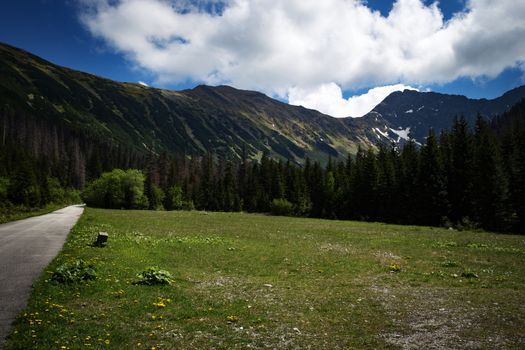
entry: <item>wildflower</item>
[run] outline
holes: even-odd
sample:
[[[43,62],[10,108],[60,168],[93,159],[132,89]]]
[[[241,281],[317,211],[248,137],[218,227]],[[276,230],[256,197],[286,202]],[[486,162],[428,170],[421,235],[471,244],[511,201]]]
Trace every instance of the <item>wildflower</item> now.
[[[229,322],[237,322],[238,320],[238,316],[232,315],[231,315],[227,316],[228,323]]]
[[[389,265],[389,270],[392,272],[399,272],[401,270],[401,266],[400,265],[396,263],[393,263]]]

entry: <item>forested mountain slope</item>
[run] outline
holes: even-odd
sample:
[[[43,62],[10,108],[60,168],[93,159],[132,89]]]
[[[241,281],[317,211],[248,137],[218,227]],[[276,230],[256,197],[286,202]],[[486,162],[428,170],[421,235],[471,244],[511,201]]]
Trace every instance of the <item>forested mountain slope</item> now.
[[[4,133],[20,133],[20,126],[15,121],[22,115],[28,118],[26,124],[45,122],[46,126],[57,126],[95,138],[111,141],[139,152],[155,152],[184,153],[188,155],[202,155],[208,152],[227,158],[240,158],[244,149],[251,158],[259,158],[264,151],[273,157],[302,162],[306,156],[316,159],[323,160],[356,151],[358,143],[367,146],[367,140],[354,129],[351,124],[305,108],[287,105],[258,92],[238,90],[227,86],[212,87],[200,86],[190,90],[180,91],[162,90],[129,83],[121,83],[57,66],[21,50],[5,45],[0,45],[0,105],[5,126]],[[7,115],[13,117],[11,122],[5,121]]]

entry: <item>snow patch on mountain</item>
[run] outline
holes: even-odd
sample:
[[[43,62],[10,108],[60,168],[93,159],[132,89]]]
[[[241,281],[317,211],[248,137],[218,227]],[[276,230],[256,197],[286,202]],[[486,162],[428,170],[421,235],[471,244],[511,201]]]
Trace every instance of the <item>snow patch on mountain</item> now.
[[[402,139],[406,141],[410,140],[409,134],[411,129],[412,128],[408,127],[404,129],[398,129],[398,130],[390,128],[391,131],[398,136],[397,142],[400,142],[401,138]]]
[[[375,135],[379,134],[378,137],[379,139],[379,135],[380,135],[388,139],[389,137],[388,132],[386,131],[381,131],[381,129],[377,128],[373,128],[373,131],[377,134]]]

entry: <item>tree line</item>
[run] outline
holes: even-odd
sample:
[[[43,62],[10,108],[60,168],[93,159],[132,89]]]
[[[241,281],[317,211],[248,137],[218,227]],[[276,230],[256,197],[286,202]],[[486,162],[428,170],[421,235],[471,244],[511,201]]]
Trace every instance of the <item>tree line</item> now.
[[[276,214],[335,219],[347,219],[409,224],[473,228],[477,227],[489,230],[523,232],[525,219],[525,100],[503,115],[490,122],[480,116],[472,127],[462,118],[457,118],[450,130],[437,135],[431,129],[424,145],[409,141],[402,147],[380,145],[377,149],[359,149],[357,154],[344,160],[331,159],[325,164],[307,159],[300,165],[288,161],[271,159],[265,154],[258,160],[250,159],[245,151],[242,159],[222,159],[212,153],[199,157],[152,153],[148,155],[57,126],[52,127],[29,117],[4,114],[0,152],[0,201],[6,203],[40,206],[52,200],[53,195],[67,188],[81,189],[88,183],[83,194],[87,204],[101,207],[139,209],[193,209],[219,211],[271,212]]]
[[[78,191],[88,183],[99,177],[104,172],[120,167],[126,168],[133,167],[144,168],[146,156],[138,152],[84,131],[77,131],[70,125],[64,125],[47,121],[45,116],[38,118],[27,114],[23,111],[14,109],[7,105],[0,107],[0,217],[17,211],[43,207],[51,203],[60,204],[77,203],[81,201]]]
[[[171,158],[164,154],[159,157],[149,157],[143,179],[136,173],[131,174],[128,183],[144,182],[144,188],[127,195],[136,202],[117,201],[90,202],[95,205],[120,208],[179,209],[192,209],[220,211],[272,212],[276,214],[335,219],[345,219],[464,228],[479,228],[496,231],[523,231],[525,219],[524,203],[525,195],[525,131],[523,120],[525,108],[523,103],[491,124],[479,115],[474,126],[469,126],[463,117],[457,118],[450,130],[437,135],[430,130],[423,146],[410,141],[400,149],[393,145],[389,147],[382,145],[376,150],[359,149],[355,156],[350,156],[344,161],[329,160],[325,166],[307,159],[302,167],[289,161],[274,160],[265,155],[258,162],[245,156],[240,160],[217,159],[211,152],[204,157],[191,159],[183,156]],[[119,190],[124,197],[126,190]],[[96,192],[92,186],[87,190]]]

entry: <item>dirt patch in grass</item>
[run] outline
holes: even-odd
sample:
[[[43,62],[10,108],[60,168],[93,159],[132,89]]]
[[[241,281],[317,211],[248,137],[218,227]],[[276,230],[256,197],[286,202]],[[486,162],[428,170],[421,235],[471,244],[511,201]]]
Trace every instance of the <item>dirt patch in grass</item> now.
[[[321,252],[335,254],[347,255],[352,253],[353,251],[352,247],[349,245],[345,245],[337,243],[324,243],[319,246],[319,249]]]
[[[499,293],[503,298],[506,293],[510,299],[487,302],[484,298],[484,289],[466,291],[462,289],[428,288],[400,286],[398,288],[384,287],[378,287],[372,288],[373,292],[381,302],[396,327],[396,331],[381,334],[382,338],[388,343],[403,349],[523,349],[525,345],[525,334],[517,332],[512,334],[507,331],[514,326],[518,326],[523,320],[518,320],[524,313],[525,309],[522,304],[515,314],[508,308],[510,301],[521,298],[518,291],[510,291]]]

